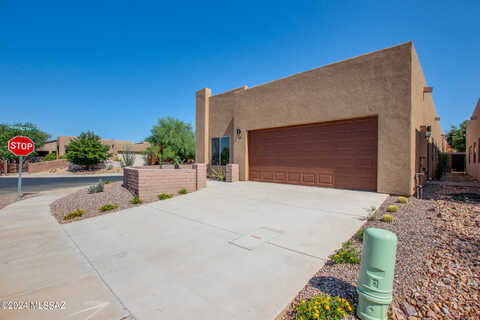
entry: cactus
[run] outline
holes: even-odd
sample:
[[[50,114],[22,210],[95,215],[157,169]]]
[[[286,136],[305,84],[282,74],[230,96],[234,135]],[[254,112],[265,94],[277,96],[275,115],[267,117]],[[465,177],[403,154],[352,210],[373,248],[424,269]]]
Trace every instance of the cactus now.
[[[398,210],[398,206],[394,205],[390,205],[387,210],[389,212],[397,212]]]
[[[401,196],[399,197],[398,197],[397,201],[398,203],[402,203],[403,204],[408,203],[408,199],[405,197]]]
[[[383,214],[380,220],[383,222],[390,223],[392,223],[394,221],[394,217],[392,215],[388,214],[384,214],[384,216]]]

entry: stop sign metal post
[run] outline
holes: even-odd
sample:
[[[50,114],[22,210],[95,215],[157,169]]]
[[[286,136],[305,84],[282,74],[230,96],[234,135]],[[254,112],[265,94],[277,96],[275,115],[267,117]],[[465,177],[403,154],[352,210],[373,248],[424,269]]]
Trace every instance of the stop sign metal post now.
[[[28,137],[22,136],[16,136],[8,141],[8,150],[20,158],[20,162],[18,172],[18,190],[17,199],[20,199],[22,193],[21,191],[22,181],[23,157],[28,155],[33,152],[34,152],[35,148],[34,142]]]

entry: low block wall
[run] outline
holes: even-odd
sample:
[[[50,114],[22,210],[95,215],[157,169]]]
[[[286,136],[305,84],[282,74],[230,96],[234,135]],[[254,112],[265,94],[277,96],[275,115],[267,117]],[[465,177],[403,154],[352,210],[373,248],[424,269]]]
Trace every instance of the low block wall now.
[[[226,167],[226,181],[229,182],[238,182],[239,180],[239,165],[237,164],[227,164]]]
[[[179,190],[184,188],[190,193],[206,187],[206,164],[193,164],[191,165],[182,165],[179,169],[175,169],[173,165],[133,167],[128,167],[124,168],[124,172],[123,185],[136,196],[143,200],[149,200],[156,199],[157,195],[162,193],[171,194],[177,194]]]
[[[53,169],[57,169],[66,168],[68,165],[68,161],[65,159],[58,159],[60,160],[56,160],[41,162],[29,163],[28,166],[28,172],[30,173],[43,172],[47,171],[47,172]]]

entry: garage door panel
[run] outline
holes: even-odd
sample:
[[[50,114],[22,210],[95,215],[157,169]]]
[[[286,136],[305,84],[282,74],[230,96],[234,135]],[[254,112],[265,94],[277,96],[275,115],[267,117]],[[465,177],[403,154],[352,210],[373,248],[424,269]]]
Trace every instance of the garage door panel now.
[[[340,188],[376,191],[377,177],[377,117],[301,126],[252,131],[248,133],[250,180],[308,185],[327,186]]]

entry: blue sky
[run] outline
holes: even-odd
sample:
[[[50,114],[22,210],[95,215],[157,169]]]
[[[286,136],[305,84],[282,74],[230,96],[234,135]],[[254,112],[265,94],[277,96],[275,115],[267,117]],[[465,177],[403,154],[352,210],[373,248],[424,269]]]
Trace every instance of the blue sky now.
[[[0,122],[30,121],[53,136],[78,134],[89,129],[106,138],[140,141],[149,135],[150,129],[159,117],[172,116],[195,124],[195,91],[204,87],[212,88],[214,94],[244,85],[251,86],[408,41],[413,40],[428,83],[434,87],[433,97],[444,129],[469,118],[480,95],[480,1],[209,1],[149,1],[82,1],[73,6],[71,1],[0,1]]]

